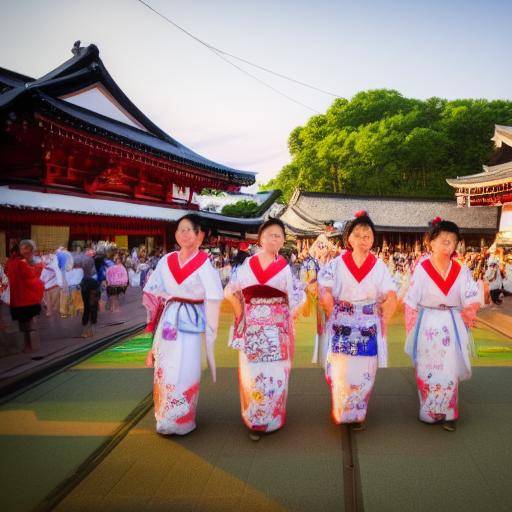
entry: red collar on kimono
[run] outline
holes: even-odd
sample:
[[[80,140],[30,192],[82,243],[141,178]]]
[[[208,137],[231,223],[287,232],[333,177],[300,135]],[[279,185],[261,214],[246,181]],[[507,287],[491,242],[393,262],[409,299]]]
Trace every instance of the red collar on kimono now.
[[[359,268],[356,264],[352,256],[352,252],[348,250],[341,256],[345,264],[352,275],[359,283],[368,275],[375,265],[378,259],[371,253],[369,253],[363,264]]]
[[[421,264],[422,266],[429,276],[443,293],[446,297],[456,280],[460,272],[461,268],[460,264],[456,261],[452,260],[451,264],[451,268],[448,275],[446,279],[443,278],[435,268],[432,263],[429,258],[424,260]]]
[[[252,271],[260,284],[264,284],[277,274],[287,266],[287,261],[281,256],[280,256],[264,269],[261,266],[258,255],[253,255],[249,260],[249,264]]]
[[[182,267],[179,262],[178,252],[174,252],[169,255],[167,259],[168,267],[176,282],[180,284],[203,265],[208,258],[208,256],[204,251],[200,251]]]

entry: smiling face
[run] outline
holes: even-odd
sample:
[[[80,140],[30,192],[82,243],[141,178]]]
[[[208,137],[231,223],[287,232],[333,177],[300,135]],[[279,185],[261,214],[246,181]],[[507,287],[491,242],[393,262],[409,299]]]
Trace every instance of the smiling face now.
[[[451,257],[452,253],[454,252],[458,242],[457,234],[445,231],[441,231],[438,236],[434,239],[430,241],[430,245],[432,252],[433,256],[444,256]]]
[[[363,224],[359,224],[353,229],[348,238],[348,242],[351,248],[356,251],[365,253],[369,252],[374,242],[374,237],[372,229],[368,226]]]
[[[182,249],[186,249],[191,250],[196,249],[200,247],[204,239],[205,234],[197,228],[195,228],[192,222],[188,219],[184,219],[179,222],[175,234],[176,240],[178,244]]]
[[[283,231],[280,226],[276,225],[271,225],[264,229],[260,236],[259,242],[262,248],[266,251],[275,254],[277,254],[284,245],[285,238]]]

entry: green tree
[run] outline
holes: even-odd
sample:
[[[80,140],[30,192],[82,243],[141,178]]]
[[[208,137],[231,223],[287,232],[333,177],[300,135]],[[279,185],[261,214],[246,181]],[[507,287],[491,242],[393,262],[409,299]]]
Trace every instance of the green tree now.
[[[389,195],[439,197],[452,197],[452,190],[445,182],[445,178],[479,172],[494,148],[491,139],[495,124],[512,125],[512,102],[501,100],[464,99],[451,101],[435,97],[423,101],[405,97],[395,90],[380,89],[360,92],[350,99],[337,98],[325,113],[311,117],[305,125],[292,130],[287,141],[292,161],[283,167],[277,176],[261,187],[263,190],[281,189],[284,201],[288,200],[296,186],[309,191],[343,193],[354,195]]]

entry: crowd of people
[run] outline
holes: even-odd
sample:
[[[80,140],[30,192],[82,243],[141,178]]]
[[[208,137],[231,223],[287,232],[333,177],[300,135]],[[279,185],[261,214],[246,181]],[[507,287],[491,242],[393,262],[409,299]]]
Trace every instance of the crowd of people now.
[[[471,272],[473,279],[478,283],[482,297],[482,306],[492,303],[500,305],[504,296],[512,295],[512,250],[492,246],[479,248],[467,248],[462,252],[455,251],[453,256],[458,262],[467,266]],[[385,263],[397,286],[399,299],[403,301],[409,287],[411,276],[417,263],[428,254],[427,248],[406,251],[402,249],[387,246],[383,248],[377,247],[371,251]],[[302,249],[294,261],[294,270],[304,283],[312,282],[317,271],[326,263],[341,253],[343,249],[337,241],[332,241],[324,235],[320,235],[312,244]]]
[[[61,246],[53,252],[39,252],[32,240],[24,240],[12,247],[5,268],[0,265],[0,303],[11,307],[12,318],[19,322],[20,331],[25,335],[25,352],[38,351],[39,345],[36,326],[36,318],[41,312],[48,317],[58,316],[71,319],[80,318],[83,328],[80,336],[93,337],[93,326],[97,323],[98,311],[117,312],[121,309],[122,300],[128,286],[143,288],[164,253],[163,248],[157,248],[149,252],[145,246],[135,247],[131,251],[120,249],[106,241],[92,244],[83,249],[79,246],[73,246],[71,252]],[[512,295],[512,251],[506,252],[501,248],[469,248],[455,257],[468,267],[479,286],[483,306],[490,303],[501,304],[504,295]],[[309,299],[302,310],[307,314],[316,292],[316,278],[319,270],[342,252],[341,239],[323,234],[308,245],[304,244],[300,252],[295,248],[283,248],[281,252],[290,265],[293,274],[305,291]],[[386,265],[397,287],[398,301],[403,301],[409,287],[412,273],[417,263],[426,254],[418,249],[406,251],[388,246],[373,248],[372,252]],[[235,247],[231,245],[210,247],[206,251],[213,266],[219,273],[223,287],[232,279],[247,257],[251,256],[259,249],[256,243],[241,242]],[[40,287],[38,281],[43,282],[42,295],[39,299]]]
[[[35,242],[27,239],[11,246],[5,266],[0,265],[0,303],[9,307],[12,319],[18,322],[20,331],[24,333],[24,352],[29,353],[39,351],[40,343],[37,326],[37,317],[42,314],[49,318],[58,316],[63,319],[80,322],[82,326],[81,337],[88,338],[94,335],[93,327],[97,324],[99,311],[115,313],[120,311],[123,299],[128,286],[142,288],[163,254],[163,249],[159,248],[148,253],[145,246],[135,248],[130,252],[117,248],[115,245],[103,242],[92,244],[84,249],[77,245],[73,246],[71,252],[62,246],[53,251],[38,251]]]

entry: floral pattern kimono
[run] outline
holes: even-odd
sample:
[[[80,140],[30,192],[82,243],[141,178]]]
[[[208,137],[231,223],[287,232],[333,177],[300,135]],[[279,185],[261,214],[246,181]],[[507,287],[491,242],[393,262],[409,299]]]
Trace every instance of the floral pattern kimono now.
[[[331,390],[333,419],[337,424],[360,422],[365,420],[378,366],[387,366],[387,344],[383,333],[378,308],[379,302],[383,301],[388,293],[396,290],[396,286],[385,263],[370,253],[361,267],[357,267],[350,251],[346,251],[327,265],[319,276],[319,287],[330,288],[334,299],[334,308],[327,323],[328,351],[325,370],[326,378]]]
[[[294,346],[294,333],[290,314],[303,300],[304,295],[302,291],[295,288],[291,270],[285,259],[280,256],[263,271],[258,255],[246,259],[228,285],[240,290],[243,298],[243,314],[236,324],[230,346],[239,351],[239,380],[242,418],[248,428],[255,431],[270,432],[281,428],[285,422],[288,385]]]
[[[424,259],[415,269],[405,301],[406,306],[417,311],[417,318],[408,336],[405,349],[414,364],[420,404],[419,419],[425,422],[432,423],[443,420],[448,421],[458,419],[458,385],[460,380],[468,379],[471,375],[470,353],[471,347],[471,338],[461,316],[461,310],[472,304],[480,302],[478,286],[473,279],[469,269],[452,259],[450,269],[445,280],[436,270],[429,259]]]
[[[153,345],[155,359],[153,392],[157,432],[163,434],[175,434],[184,435],[195,429],[196,425],[195,421],[201,374],[201,333],[205,333],[207,355],[212,373],[215,379],[215,365],[213,353],[213,347],[217,332],[220,304],[224,296],[218,272],[212,266],[206,253],[198,252],[181,266],[178,257],[178,252],[172,252],[161,259],[144,287],[145,307],[158,306],[159,301],[158,296],[163,293],[171,298],[166,300],[156,324]]]

